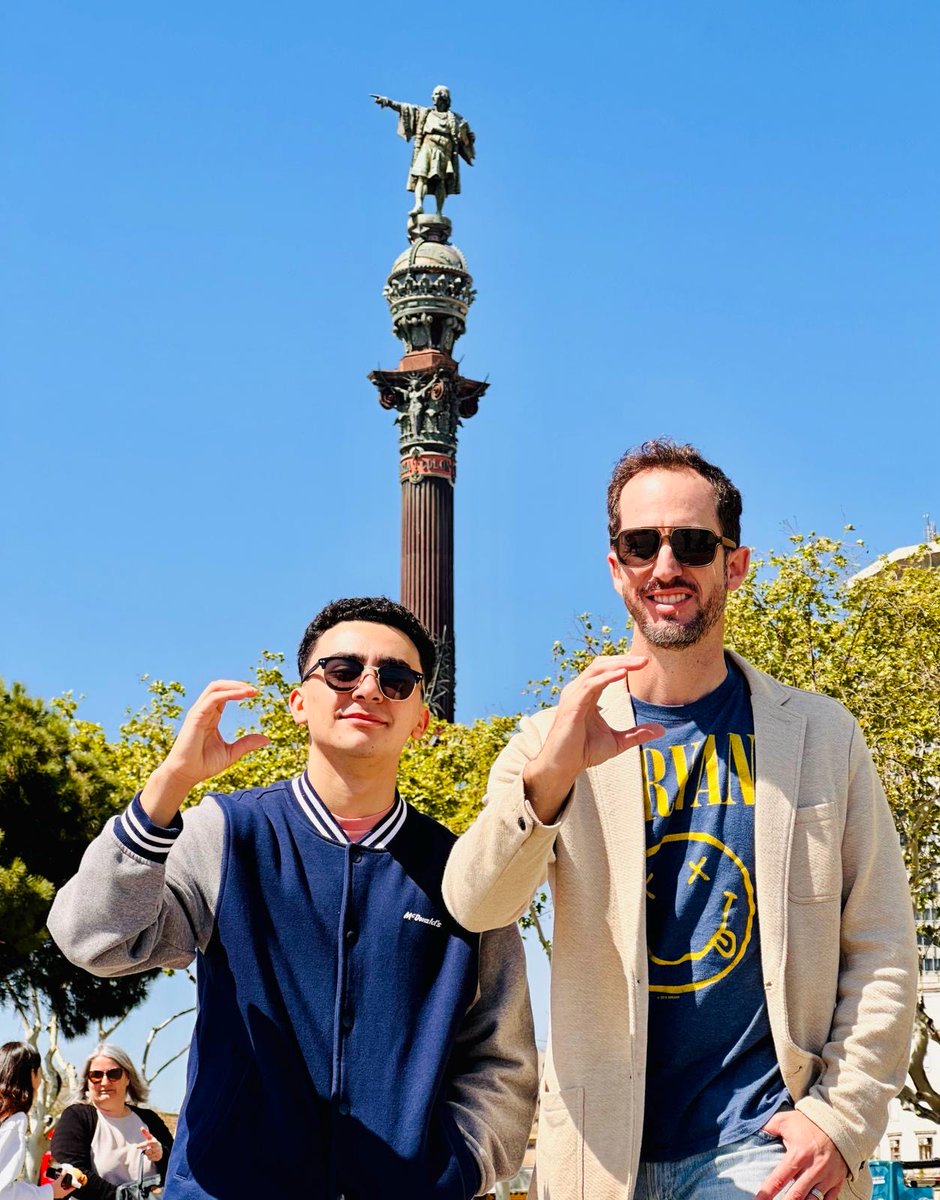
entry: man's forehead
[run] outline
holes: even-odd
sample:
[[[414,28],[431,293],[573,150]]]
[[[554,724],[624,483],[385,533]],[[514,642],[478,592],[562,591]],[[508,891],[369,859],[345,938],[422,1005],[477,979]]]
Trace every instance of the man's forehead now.
[[[378,658],[395,658],[418,663],[419,657],[417,648],[408,635],[396,627],[378,622],[349,620],[337,623],[322,634],[316,644],[317,656],[335,653],[354,653],[374,655]]]
[[[713,485],[696,471],[685,467],[677,469],[651,468],[641,471],[625,483],[620,496],[620,511],[623,516],[634,515],[644,523],[666,526],[706,518],[710,522],[717,517],[717,502]]]

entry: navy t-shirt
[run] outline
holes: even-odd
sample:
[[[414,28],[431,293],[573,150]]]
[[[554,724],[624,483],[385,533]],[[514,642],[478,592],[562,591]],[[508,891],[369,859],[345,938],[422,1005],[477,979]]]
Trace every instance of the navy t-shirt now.
[[[665,727],[664,736],[642,746],[647,844],[647,931],[649,962],[649,1036],[642,1158],[649,1161],[672,1161],[734,1142],[760,1129],[787,1097],[774,1050],[764,996],[756,902],[754,836],[755,782],[755,738],[750,696],[742,671],[729,658],[727,678],[715,691],[689,705],[663,706],[632,699],[637,723],[656,721]]]

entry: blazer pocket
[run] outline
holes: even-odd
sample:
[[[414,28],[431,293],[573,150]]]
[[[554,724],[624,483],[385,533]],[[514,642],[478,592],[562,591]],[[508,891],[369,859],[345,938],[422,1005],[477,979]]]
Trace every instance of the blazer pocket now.
[[[565,1088],[557,1092],[541,1091],[536,1152],[536,1172],[539,1196],[551,1200],[584,1200],[583,1163],[584,1088]]]
[[[841,895],[841,828],[836,804],[829,802],[798,809],[795,816],[792,840],[788,891],[790,900],[796,903],[811,903],[839,899]]]

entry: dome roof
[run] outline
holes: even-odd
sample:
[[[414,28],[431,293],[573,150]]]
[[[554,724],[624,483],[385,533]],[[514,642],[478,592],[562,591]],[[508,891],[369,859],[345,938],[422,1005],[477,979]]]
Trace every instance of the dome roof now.
[[[429,240],[418,240],[397,257],[391,269],[390,276],[410,269],[423,270],[468,272],[466,262],[460,250],[453,245]]]

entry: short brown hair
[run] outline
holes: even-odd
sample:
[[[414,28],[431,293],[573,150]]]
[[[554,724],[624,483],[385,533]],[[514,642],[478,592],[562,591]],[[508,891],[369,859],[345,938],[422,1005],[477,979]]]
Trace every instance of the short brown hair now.
[[[673,470],[691,470],[699,474],[712,485],[715,495],[716,509],[720,527],[719,532],[740,546],[742,502],[741,493],[721,469],[705,460],[692,444],[678,445],[670,438],[660,438],[647,441],[627,451],[615,465],[607,491],[607,503],[609,536],[612,541],[619,532],[619,504],[621,492],[628,481],[643,471],[652,469]]]

